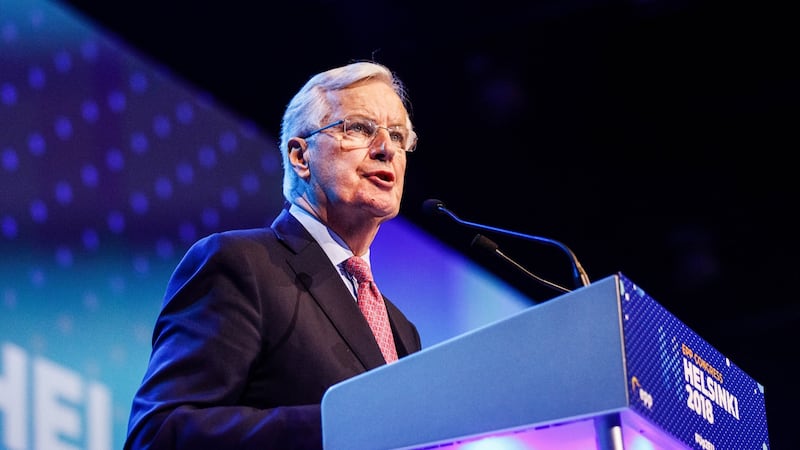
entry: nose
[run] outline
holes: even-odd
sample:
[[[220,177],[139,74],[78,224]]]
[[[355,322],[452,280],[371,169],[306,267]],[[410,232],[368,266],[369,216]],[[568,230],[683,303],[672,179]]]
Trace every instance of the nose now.
[[[394,145],[392,145],[391,137],[388,130],[383,127],[379,127],[377,132],[370,147],[370,154],[372,158],[382,160],[389,160],[393,157],[395,152],[397,151]]]

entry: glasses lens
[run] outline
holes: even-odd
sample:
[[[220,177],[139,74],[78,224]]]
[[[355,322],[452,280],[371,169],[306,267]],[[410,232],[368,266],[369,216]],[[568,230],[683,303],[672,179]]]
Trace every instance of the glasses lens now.
[[[383,127],[376,124],[373,120],[362,117],[349,117],[344,120],[344,128],[345,138],[351,142],[353,146],[369,146],[376,136],[381,128],[385,129],[389,135],[391,145],[399,150],[406,151],[413,151],[413,146],[415,143],[416,139],[411,139],[411,133],[406,127],[398,126]]]

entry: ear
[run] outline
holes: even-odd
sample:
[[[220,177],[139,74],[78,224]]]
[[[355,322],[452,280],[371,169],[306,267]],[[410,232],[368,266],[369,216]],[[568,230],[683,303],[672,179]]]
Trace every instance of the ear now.
[[[304,139],[300,138],[293,138],[288,141],[288,156],[289,162],[297,174],[302,178],[306,178],[309,174],[309,166],[306,153],[308,146]]]

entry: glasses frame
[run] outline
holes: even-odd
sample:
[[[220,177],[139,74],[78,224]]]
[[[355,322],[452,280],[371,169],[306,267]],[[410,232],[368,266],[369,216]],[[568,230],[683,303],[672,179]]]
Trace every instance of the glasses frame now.
[[[384,129],[388,132],[392,131],[390,127],[378,125],[374,120],[361,116],[348,116],[321,127],[308,133],[304,136],[301,136],[302,139],[307,139],[328,129],[344,124],[348,119],[355,118],[360,118],[372,122],[375,126],[375,132],[366,145],[367,148],[373,143],[380,129]],[[408,141],[411,143],[407,149],[401,149],[405,152],[408,153],[415,152],[418,138],[416,133],[412,130],[408,130]],[[340,137],[339,141],[341,146],[342,139]],[[346,130],[343,131],[346,136]]]

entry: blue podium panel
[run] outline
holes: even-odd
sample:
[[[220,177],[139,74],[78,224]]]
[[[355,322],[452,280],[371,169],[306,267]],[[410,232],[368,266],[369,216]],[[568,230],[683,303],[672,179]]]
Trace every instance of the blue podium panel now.
[[[424,449],[429,448],[472,448],[479,440],[509,440],[521,448],[537,449],[638,448],[691,449],[768,448],[763,389],[620,273],[439,344],[331,387],[322,400],[323,439],[326,450]],[[618,444],[603,444],[613,432],[620,433]],[[604,428],[607,416],[613,418],[616,430]]]

